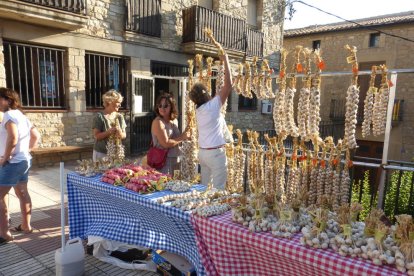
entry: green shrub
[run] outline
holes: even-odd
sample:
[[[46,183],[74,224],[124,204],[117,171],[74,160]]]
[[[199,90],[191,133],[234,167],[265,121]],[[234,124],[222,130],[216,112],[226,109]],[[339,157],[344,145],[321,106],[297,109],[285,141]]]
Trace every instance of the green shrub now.
[[[364,220],[365,218],[371,210],[372,206],[376,207],[377,203],[377,198],[376,196],[374,200],[373,198],[373,192],[371,186],[369,182],[369,170],[364,171],[364,179],[357,182],[354,181],[352,188],[352,194],[351,201],[354,202],[360,202],[363,208],[359,216],[359,220]],[[362,189],[362,191],[359,190]]]
[[[394,219],[394,216],[400,214],[413,214],[413,206],[409,206],[409,202],[413,175],[413,172],[402,172],[401,177],[401,182],[399,190],[399,194],[397,194],[398,188],[398,183],[400,171],[394,171],[391,175],[391,177],[386,188],[386,194],[384,208],[385,213],[390,219]],[[396,203],[398,204],[397,211],[395,207]],[[398,203],[396,202],[398,196]]]
[[[393,171],[390,176],[386,185],[385,196],[384,211],[387,217],[394,221],[394,215],[403,214],[409,214],[414,215],[414,202],[409,203],[413,177],[414,173],[405,171],[401,175],[401,182],[398,195],[398,204],[397,200],[398,183],[400,171]],[[360,202],[364,210],[360,213],[359,220],[364,220],[365,218],[372,208],[377,206],[377,195],[374,196],[372,187],[374,183],[369,183],[369,169],[364,174],[364,179],[359,181],[354,181],[352,188],[352,193],[351,202]],[[397,211],[395,207],[397,202],[398,206]]]

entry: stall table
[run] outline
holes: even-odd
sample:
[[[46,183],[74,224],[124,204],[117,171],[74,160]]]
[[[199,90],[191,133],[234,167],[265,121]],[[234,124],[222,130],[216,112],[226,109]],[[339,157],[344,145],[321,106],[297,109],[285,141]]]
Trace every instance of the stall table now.
[[[276,238],[269,233],[252,233],[246,228],[231,221],[231,211],[222,215],[206,218],[193,215],[192,220],[196,234],[197,243],[202,261],[205,266],[208,275],[250,275],[273,275],[284,276],[299,275],[303,276],[328,275],[371,275],[404,275],[391,266],[376,266],[370,261],[348,257],[343,257],[332,250],[315,249],[306,247],[300,244],[299,239],[302,234],[297,234],[291,239]]]
[[[190,219],[190,214],[179,209],[164,206],[155,202],[157,198],[167,195],[171,191],[166,191],[143,195],[119,186],[114,186],[100,181],[101,176],[89,177],[84,177],[74,173],[68,173],[67,180],[69,215],[69,222],[70,238],[79,237],[85,239],[90,235],[99,236],[107,239],[154,249],[165,250],[186,257],[194,266],[198,275],[205,275],[205,270],[201,262],[198,252],[193,228]],[[194,184],[193,189],[204,190],[206,186]]]

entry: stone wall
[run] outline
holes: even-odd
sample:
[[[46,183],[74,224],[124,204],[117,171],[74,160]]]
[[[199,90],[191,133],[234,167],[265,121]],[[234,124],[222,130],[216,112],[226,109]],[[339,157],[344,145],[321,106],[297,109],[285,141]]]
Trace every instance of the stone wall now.
[[[95,111],[86,109],[85,88],[85,52],[95,52],[109,55],[124,56],[130,56],[130,73],[147,76],[151,75],[150,66],[151,60],[156,60],[174,63],[179,63],[188,58],[182,51],[182,35],[183,29],[182,10],[198,3],[198,0],[166,1],[161,1],[161,38],[142,35],[133,32],[125,31],[125,0],[88,0],[88,20],[85,26],[73,31],[67,31],[16,21],[16,24],[5,25],[3,29],[8,39],[35,45],[42,45],[64,49],[65,87],[67,110],[46,112],[32,111],[28,110],[27,115],[39,129],[42,135],[40,147],[77,146],[92,144],[93,140],[91,125]],[[279,30],[282,26],[272,27],[278,20],[276,14],[281,13],[277,4],[281,0],[259,0],[258,5],[258,25],[265,34],[264,52],[267,58],[277,55],[281,39]],[[256,112],[238,112],[238,96],[234,93],[232,103],[232,111],[228,112],[227,120],[238,128],[259,130],[273,128],[273,123],[271,115],[261,115],[260,110],[260,101]],[[247,0],[225,1],[213,0],[213,8],[218,12],[245,20],[247,13]],[[4,34],[0,32],[0,85],[5,85],[5,79],[4,60],[1,40]],[[128,127],[127,132],[129,137],[130,114],[126,113],[125,117]],[[129,140],[124,143],[129,146]]]
[[[358,62],[362,63],[366,62],[385,63],[389,69],[414,69],[414,54],[412,50],[412,43],[404,40],[381,34],[380,39],[379,47],[373,48],[369,48],[369,36],[372,31],[366,30],[348,30],[350,31],[334,32],[308,35],[297,37],[285,37],[283,46],[288,49],[293,49],[297,45],[312,48],[312,42],[316,40],[321,40],[321,46],[322,56],[326,64],[326,71],[333,72],[351,72],[351,67],[346,61],[348,53],[343,46],[347,44],[356,46],[358,50],[357,54]],[[404,99],[403,114],[403,121],[394,125],[391,134],[389,156],[390,159],[411,161],[414,155],[414,92],[414,73],[398,74],[396,89],[396,99]],[[346,91],[351,81],[351,76],[336,76],[334,77],[323,77],[321,91],[321,112],[322,120],[329,120],[329,112],[331,99],[344,99],[346,95]],[[401,24],[399,25],[376,27],[383,31],[405,37],[414,37],[414,26],[411,24]],[[383,141],[383,136],[377,137],[372,136],[362,140],[377,141]],[[360,126],[357,130],[357,138],[361,139]],[[301,82],[297,82],[300,88]]]

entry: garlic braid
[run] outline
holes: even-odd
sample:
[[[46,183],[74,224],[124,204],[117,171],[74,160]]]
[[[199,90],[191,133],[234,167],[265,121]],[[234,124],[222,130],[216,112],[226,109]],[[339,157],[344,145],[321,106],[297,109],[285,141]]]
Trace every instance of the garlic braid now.
[[[370,86],[368,89],[366,97],[364,101],[364,119],[362,123],[362,137],[366,137],[370,135],[371,124],[373,123],[373,117],[374,99],[374,95],[376,92],[375,84],[376,70],[376,66],[372,66],[370,81]]]

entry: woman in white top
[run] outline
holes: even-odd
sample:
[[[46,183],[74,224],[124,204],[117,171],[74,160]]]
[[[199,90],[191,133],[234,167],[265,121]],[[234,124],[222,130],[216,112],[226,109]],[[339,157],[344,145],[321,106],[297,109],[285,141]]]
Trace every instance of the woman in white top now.
[[[31,157],[29,150],[35,146],[40,136],[38,132],[34,130],[31,123],[22,112],[18,93],[8,88],[0,88],[0,111],[5,112],[0,129],[0,159],[0,245],[14,240],[8,228],[8,212],[5,197],[13,186],[18,199],[19,198],[22,216],[22,224],[15,228],[16,231],[30,233],[32,230],[30,222],[32,205],[30,196],[28,192],[27,186],[29,170],[31,166]]]
[[[220,45],[216,44],[219,48],[220,56],[220,60],[224,62],[224,69],[225,71],[224,84],[219,92],[212,98],[205,85],[201,83],[194,84],[189,94],[190,98],[196,105],[196,118],[199,137],[198,139],[199,149],[199,162],[201,166],[201,182],[206,185],[210,183],[217,189],[224,190],[227,179],[227,160],[224,146],[226,143],[225,135],[226,123],[221,113],[221,108],[229,96],[232,90],[232,86],[228,56],[224,52]]]

